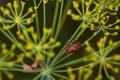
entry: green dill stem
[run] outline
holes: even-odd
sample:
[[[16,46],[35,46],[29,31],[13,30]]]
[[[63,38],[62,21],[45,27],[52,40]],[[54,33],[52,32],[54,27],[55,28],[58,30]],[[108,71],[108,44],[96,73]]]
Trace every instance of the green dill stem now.
[[[6,70],[3,71],[5,75],[9,75],[7,74],[11,73]]]
[[[85,7],[84,9],[84,0],[82,0],[82,10],[83,14],[85,14],[84,11]]]
[[[106,57],[105,60],[107,61],[111,61],[115,58],[112,56],[108,57]]]
[[[7,30],[8,33],[12,39],[16,42],[18,42],[14,35],[12,34],[10,30]]]
[[[44,80],[44,76],[41,76],[40,80]],[[36,78],[36,80],[37,80],[37,79]]]
[[[76,9],[80,16],[84,15],[82,13],[79,9],[80,8],[76,8]]]
[[[88,58],[92,55],[87,55],[89,56],[86,56],[82,58],[73,60],[69,62],[62,64],[61,64],[57,66],[53,67],[53,69],[56,69],[64,67],[75,64],[79,63],[85,60],[84,59],[84,58]]]
[[[6,60],[6,61],[10,59],[11,59],[10,55],[12,51],[9,51],[8,53],[1,58],[1,60]]]
[[[27,34],[27,30],[26,33],[23,28],[22,30],[24,35],[26,39],[26,41],[31,42],[32,44],[32,40],[30,38],[28,32]]]
[[[60,25],[59,25],[60,27],[57,27],[57,28],[60,28],[58,29],[58,34],[57,35],[59,35],[59,33],[60,32],[65,21],[67,15],[66,13],[67,13],[67,11],[70,7],[71,6],[72,0],[68,0],[66,3],[68,3],[66,5],[63,12],[63,15],[61,15],[62,18],[61,18],[61,20],[59,21],[60,23],[59,23]],[[58,11],[58,8],[59,8],[59,0],[57,0],[57,2],[56,2],[56,8],[55,8],[54,19],[53,18],[52,29],[53,29],[53,31],[55,31],[55,27],[57,22],[57,15],[59,11]],[[62,8],[63,6],[61,6],[61,10],[62,10]],[[56,34],[53,32],[52,36],[53,36],[53,34]],[[60,19],[60,16],[59,19]],[[62,13],[62,11],[61,12]],[[62,2],[63,2],[63,1]],[[62,5],[62,4],[61,4]],[[56,37],[57,37],[57,36]]]
[[[92,70],[88,70],[83,76],[83,80],[87,80],[90,79],[91,76],[93,72]]]
[[[54,62],[55,64],[59,59],[60,61],[60,58],[64,55],[66,47],[70,42],[70,40],[71,42],[73,38],[74,40],[74,38],[79,31],[81,26],[81,23],[75,32],[67,42],[59,52],[55,57],[51,63],[50,66],[54,66]]]
[[[64,9],[64,11],[62,11],[63,10],[63,3],[61,3],[61,12],[60,13],[61,13],[61,15],[59,16],[58,27],[57,27],[58,28],[58,33],[56,33],[56,37],[55,38],[57,38],[59,34],[59,33],[61,30],[64,23],[67,15],[68,15],[66,14],[69,8],[70,8],[72,2],[72,0],[68,0],[67,3]],[[63,12],[63,15],[62,15],[62,12]],[[61,16],[61,17],[60,17]],[[61,18],[61,19],[60,19]]]
[[[114,61],[108,61],[112,64],[119,65],[120,67],[120,62]]]
[[[25,50],[18,45],[18,42],[15,42],[13,38],[11,38],[1,27],[0,30],[9,40],[11,40],[21,51],[26,52]]]
[[[108,79],[110,76],[108,73],[108,72],[106,68],[106,66],[107,65],[103,64],[103,68]]]
[[[64,12],[63,9],[63,5],[64,1],[62,1],[61,5],[60,14],[58,22],[57,31],[55,34],[55,38],[56,40],[62,28],[62,26],[64,22],[67,15],[66,16],[67,11],[69,8],[71,4],[72,0],[68,0],[68,1],[64,9]],[[53,22],[52,27],[53,31],[52,36],[53,36],[55,29],[55,28],[57,17],[59,5],[59,0],[57,0],[56,4],[56,8],[55,9]],[[49,57],[47,62],[49,63],[50,61]],[[50,49],[53,50],[53,48]],[[62,14],[63,12],[63,16]]]
[[[43,0],[40,0],[37,7],[39,7],[42,1]]]
[[[21,16],[21,20],[22,19],[29,15],[31,13],[29,11],[27,12],[23,15]],[[17,14],[16,16],[18,16]]]
[[[46,76],[48,80],[52,80],[50,75],[48,75]]]
[[[104,56],[104,54],[106,54],[106,52],[104,52],[106,50],[106,48],[99,49],[98,51],[96,51],[96,54],[98,54],[99,55],[99,59],[101,56]],[[101,53],[99,54],[99,53]],[[105,53],[103,54],[103,53]],[[103,52],[102,52],[103,51]]]
[[[44,1],[43,3],[43,28],[47,27],[46,26],[46,9]],[[41,42],[45,43],[45,40],[47,40],[46,36],[43,36],[43,41]],[[49,38],[49,35],[48,36]]]
[[[20,12],[19,15],[20,16],[22,16],[24,10],[24,6],[22,6],[20,11],[18,12]]]
[[[14,20],[14,17],[10,15],[8,15],[8,17]],[[16,16],[16,15],[15,14],[15,16]]]
[[[90,64],[86,64],[86,65],[75,68],[72,69],[72,71],[76,71],[80,69],[81,68],[85,68],[89,67]],[[64,72],[68,72],[68,70],[64,69],[66,70],[55,70],[53,71],[59,73]]]
[[[81,29],[81,32],[80,30],[76,36],[76,39],[80,37],[84,32],[87,28],[83,28],[85,29]]]
[[[89,10],[90,6],[91,5],[88,6],[87,4],[86,8],[86,12]]]
[[[69,78],[67,78],[67,77],[60,74],[54,73],[51,74],[54,75],[58,77],[62,78],[66,80],[69,80]]]
[[[14,17],[16,16],[12,8],[12,6],[9,7],[9,8],[11,12]]]
[[[55,35],[55,40],[57,38],[62,26],[61,25],[61,21],[63,9],[63,6],[64,0],[62,0],[61,3],[60,14],[59,13],[58,23]]]
[[[81,68],[85,68],[89,67],[91,63],[87,64],[76,68],[73,68],[72,71],[75,71],[80,69]],[[56,69],[56,70],[53,71],[55,72],[68,72],[68,70],[60,70]],[[98,61],[93,62],[94,66],[98,64],[99,63],[99,59]],[[93,56],[91,55],[86,56],[89,58],[89,56]]]
[[[12,68],[1,68],[0,70],[7,71],[15,71],[26,72],[26,71],[22,69]],[[27,72],[29,72],[28,70]]]
[[[43,80],[44,78],[45,77],[41,75],[41,73],[37,75],[33,80],[38,80],[38,78],[42,77],[41,78],[40,80]]]
[[[94,56],[101,57],[99,55],[93,48],[89,47],[91,49],[92,53],[90,54],[96,55]]]
[[[99,73],[99,76],[102,72],[102,64],[100,64],[99,69],[98,75]]]
[[[43,28],[47,27],[46,26],[46,12],[45,3],[43,1]]]
[[[60,73],[64,72],[68,72],[68,70],[64,69],[66,70],[54,70],[54,72]],[[77,68],[72,69],[72,71],[76,71],[81,67],[77,67]],[[84,68],[89,66],[90,65],[85,65],[85,67]],[[83,66],[82,65],[82,67],[83,67]]]
[[[2,71],[0,71],[0,80],[2,80]]]
[[[55,63],[54,62],[54,66],[61,62],[69,57],[73,54],[75,53],[71,53],[62,58],[58,61]]]
[[[55,63],[53,64],[55,65],[59,63],[69,57],[69,56],[73,53],[69,54],[61,59]],[[87,41],[89,41],[95,37],[99,32],[100,30],[96,32],[96,35],[92,35]],[[84,46],[85,45],[85,41],[84,43],[80,46]],[[82,33],[84,32],[80,32],[80,34]],[[79,36],[80,36],[80,35],[79,34]]]
[[[62,61],[68,57],[69,56],[65,57],[67,56],[63,57],[63,59],[60,59],[59,61],[55,61],[57,62],[53,64],[55,65],[52,66],[54,66],[58,63]],[[78,35],[81,36],[82,34],[86,29],[87,28],[83,29],[79,32],[80,33],[76,36],[78,36]],[[94,35],[87,40],[91,40],[94,36],[95,37]],[[77,32],[77,31],[76,30],[76,32]],[[79,37],[77,37],[77,38],[78,38]],[[97,56],[98,56],[98,55],[97,54]]]
[[[89,24],[92,22],[88,22],[86,28],[83,28],[81,31],[80,30],[76,36],[76,38],[79,38],[86,29],[89,28]],[[80,26],[85,23],[86,23],[84,20],[82,21]],[[98,30],[97,35],[99,32]],[[92,39],[94,37],[93,35]]]
[[[41,44],[45,43],[46,39],[47,41],[50,36],[49,34],[44,34],[41,39],[39,43],[40,44]]]
[[[67,12],[68,10],[71,6],[73,0],[68,0],[66,5],[64,9],[61,21],[61,25],[62,27],[64,23],[67,16]]]
[[[18,0],[17,1],[18,6],[19,6],[17,10],[18,10],[19,13],[21,6],[20,5],[20,1]]]
[[[50,66],[54,66],[54,62],[55,64],[59,59],[60,61],[61,55],[62,57],[65,52],[65,50],[66,46],[71,42],[69,41],[73,41],[72,40],[78,32],[80,29],[81,23],[80,25],[75,32],[67,42],[59,52],[55,57],[51,63]]]
[[[83,67],[82,67],[80,68],[79,68],[78,72],[78,76],[77,80],[82,80],[83,70],[84,72]]]
[[[88,39],[87,40],[88,42],[94,38],[100,31],[99,29],[94,36],[94,34]],[[84,46],[85,45],[85,41],[84,43],[80,46]]]
[[[52,31],[53,29],[52,33],[52,37],[53,35],[55,30],[55,26],[56,24],[58,11],[59,5],[59,0],[56,0],[56,3],[54,15],[52,26]]]
[[[110,55],[110,52],[114,49],[113,46],[107,46],[109,47],[105,48],[105,50],[103,48],[103,51],[105,51],[104,53],[106,54],[103,54],[105,58],[109,53]]]
[[[40,39],[40,32],[39,23],[38,14],[38,10],[37,12],[38,8],[36,4],[36,0],[32,1],[34,2],[34,7],[37,7],[37,9],[35,9],[35,15],[36,27],[38,35],[38,39]]]
[[[103,47],[99,49],[100,52],[99,52],[100,53],[100,56],[106,55],[110,53],[105,53],[108,52],[109,50],[105,49],[105,43],[103,43]],[[105,50],[104,49],[105,49]],[[105,52],[104,52],[105,51]]]
[[[58,23],[57,29],[55,35],[55,41],[58,36],[60,29],[61,25],[60,27],[61,19],[62,15],[63,7],[64,0],[62,0],[62,2],[60,6],[61,6],[59,18]],[[51,59],[50,58],[49,56],[47,59],[47,65],[49,63]],[[53,47],[52,47],[50,51],[54,50],[53,49]]]
[[[20,64],[15,64],[14,67],[18,68],[22,68],[24,67]]]
[[[17,24],[13,22],[15,21],[9,20],[5,20],[3,24],[3,22],[1,22],[4,26],[4,23],[13,23],[16,25]],[[13,25],[14,24],[12,24],[12,25]]]
[[[18,9],[15,8],[15,15],[18,16]]]
[[[114,28],[104,27],[104,29],[109,30],[117,30]]]
[[[66,5],[63,12],[63,9],[64,0],[62,0],[61,3],[60,13],[59,16],[58,21],[57,30],[55,34],[55,38],[56,40],[61,30],[66,18],[67,14],[66,14],[68,9],[70,8],[72,1],[73,0],[68,0]],[[63,13],[63,16],[62,14]]]
[[[51,79],[51,80],[55,80],[54,77],[53,77],[50,75],[49,75]]]
[[[48,55],[46,62],[46,64],[50,65],[49,64],[51,59]],[[52,46],[51,49],[50,48],[49,52],[52,52],[53,48]]]
[[[113,50],[119,47],[120,47],[120,40],[116,42],[117,44],[111,49]]]

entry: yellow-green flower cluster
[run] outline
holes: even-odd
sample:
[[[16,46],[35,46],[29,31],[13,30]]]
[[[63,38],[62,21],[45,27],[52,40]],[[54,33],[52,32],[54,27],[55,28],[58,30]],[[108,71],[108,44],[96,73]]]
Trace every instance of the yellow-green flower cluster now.
[[[120,58],[120,54],[114,54],[111,56],[109,56],[110,53],[116,45],[118,43],[111,41],[113,40],[108,40],[108,43],[107,42],[107,38],[105,37],[101,38],[97,43],[98,51],[97,51],[90,46],[89,42],[87,42],[85,43],[87,47],[86,46],[86,51],[90,53],[92,55],[90,59],[91,61],[91,63],[89,65],[90,68],[92,68],[96,66],[97,65],[99,65],[98,72],[98,76],[94,79],[97,80],[102,80],[104,76],[103,74],[102,76],[102,68],[107,78],[111,80],[115,80],[115,77],[111,76],[108,72],[108,70],[112,70],[113,72],[117,74],[118,72],[119,74],[119,69],[118,65],[119,67]],[[109,45],[107,47],[106,44],[107,44]]]
[[[11,69],[15,64],[17,62],[12,60],[15,55],[15,53],[13,52],[16,47],[15,45],[12,45],[9,51],[7,48],[7,44],[3,43],[1,44],[0,45],[0,80],[4,80],[2,79],[2,75],[5,74],[9,79],[13,79],[14,77],[14,76],[10,71],[9,73],[7,69]]]
[[[95,0],[94,4],[95,3],[98,7],[99,5],[98,11],[99,13],[106,12],[111,15],[116,15],[118,11],[120,5],[120,1],[118,0]]]
[[[51,37],[52,29],[50,28],[51,29],[45,28],[43,30],[43,34],[41,38],[39,39],[38,35],[35,31],[33,26],[29,27],[31,28],[26,28],[26,29],[22,31],[24,32],[21,32],[17,31],[17,33],[18,37],[21,41],[18,43],[22,45],[19,45],[24,48],[26,51],[25,55],[23,56],[32,57],[32,55],[33,55],[37,56],[35,58],[37,61],[42,60],[46,57],[45,56],[53,57],[55,56],[55,52],[54,54],[53,49],[60,46],[60,42],[55,40],[55,39]]]
[[[110,35],[116,35],[118,34],[117,30],[119,30],[120,26],[119,28],[118,24],[120,21],[118,18],[114,18],[114,19],[110,17],[109,13],[111,14],[115,14],[111,16],[113,16],[117,15],[120,4],[119,5],[119,0],[114,1],[110,0],[99,0],[101,1],[97,0],[93,1],[94,0],[84,0],[78,1],[80,0],[74,0],[73,3],[73,9],[69,9],[67,13],[69,15],[73,18],[71,19],[78,21],[82,21],[82,23],[80,22],[81,26],[81,28],[90,28],[90,29],[95,31],[95,32],[94,36],[95,35],[100,32],[101,32],[105,33],[103,34],[107,36]],[[113,31],[114,29],[114,33]],[[111,22],[112,21],[114,22]]]
[[[120,55],[119,53],[115,54],[111,54],[111,53],[118,44],[117,42],[113,42],[112,40],[107,40],[107,37],[102,37],[98,42],[97,40],[97,45],[98,49],[97,47],[98,50],[92,48],[89,42],[87,40],[85,43],[86,47],[85,49],[89,54],[88,56],[82,57],[81,56],[82,63],[78,65],[80,65],[80,67],[78,68],[73,68],[69,67],[67,68],[68,76],[69,80],[90,80],[88,79],[97,80],[103,80],[106,76],[108,80],[116,80],[117,78],[109,73],[110,69],[114,74],[118,75],[116,74],[119,74],[119,70],[120,70],[119,66],[120,62]],[[104,73],[105,75],[102,74]],[[75,71],[76,70],[78,71]],[[96,71],[97,70],[99,71]],[[74,71],[76,72],[73,72]]]
[[[22,28],[23,30],[25,27],[25,25],[31,24],[33,21],[34,16],[35,18],[35,14],[33,12],[33,8],[32,7],[28,8],[28,9],[25,13],[24,10],[25,6],[25,2],[20,1],[22,2],[16,2],[18,1],[14,0],[13,3],[9,2],[7,3],[7,7],[0,7],[0,11],[2,12],[3,16],[0,16],[0,24],[2,24],[4,30],[8,30],[14,27],[17,27],[18,29]]]
[[[76,72],[78,73],[71,71],[75,68],[68,67],[67,71],[68,69],[68,72],[69,80],[88,80],[92,77],[93,71],[92,69],[88,68],[86,68],[80,67],[78,71]],[[93,80],[94,80],[94,79],[93,78]]]
[[[84,1],[84,0],[78,1],[78,0],[73,1],[73,9],[75,9],[77,11],[77,13],[76,12],[74,12],[74,10],[70,9],[68,11],[67,13],[69,15],[72,17],[72,19],[77,21],[83,21],[85,23],[83,24],[84,27],[83,28],[85,27],[84,25],[88,25],[93,20],[97,13],[96,13],[98,6],[95,7],[95,8],[91,9],[92,4],[93,5],[92,0]],[[86,27],[88,27],[86,26]]]
[[[71,67],[68,67],[67,71],[68,69],[68,72],[69,80],[76,80],[76,74],[73,72]]]
[[[90,24],[90,29],[93,31],[95,31],[95,34],[101,32],[105,33],[103,34],[107,36],[112,35],[117,35],[118,34],[117,30],[118,32],[120,29],[120,28],[118,24],[120,23],[120,19],[117,19],[113,22],[109,23],[111,20],[110,16],[107,16],[106,13],[107,12],[103,13],[98,16],[94,18],[93,23]]]

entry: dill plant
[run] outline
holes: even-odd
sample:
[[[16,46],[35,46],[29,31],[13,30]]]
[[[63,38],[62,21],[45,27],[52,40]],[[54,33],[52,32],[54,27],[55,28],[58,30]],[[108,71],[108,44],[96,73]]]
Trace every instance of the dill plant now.
[[[103,80],[105,76],[108,80],[117,80],[117,78],[112,75],[110,75],[108,70],[110,70],[114,73],[119,74],[120,58],[120,54],[118,53],[112,53],[116,48],[119,49],[120,44],[120,40],[114,41],[114,38],[112,41],[112,36],[120,36],[119,31],[120,27],[119,26],[120,20],[118,16],[119,7],[120,5],[119,0],[63,0],[32,0],[26,1],[14,0],[11,2],[7,2],[6,7],[0,7],[0,12],[1,10],[2,15],[0,15],[0,31],[14,44],[10,47],[10,51],[8,48],[7,50],[7,46],[4,42],[0,44],[1,48],[0,57],[0,80],[5,80],[1,78],[4,72],[8,78],[13,80],[14,78],[13,74],[16,72],[20,73],[20,74],[24,72],[25,74],[30,73],[36,75],[30,80],[59,80],[57,79],[66,80]],[[68,39],[66,43],[60,43],[63,41],[59,41],[59,36],[62,36],[61,31],[65,26],[64,27],[65,21],[67,16],[69,16],[73,19],[73,23],[74,21],[78,21],[79,25],[72,35],[71,35],[70,39]],[[92,35],[90,36],[85,36],[85,40],[83,42],[81,39],[81,47],[87,55],[80,56],[73,58],[71,57],[75,55],[76,55],[77,52],[72,52],[67,54],[66,51],[67,46],[75,40],[79,40],[80,37],[86,33],[92,33]],[[46,22],[47,20],[47,16],[45,15],[49,15],[46,10],[47,6],[49,2],[54,2],[55,4],[54,12],[51,27],[48,27]],[[97,50],[93,47],[91,46],[92,42],[91,41],[97,42],[96,43]],[[32,2],[31,6],[27,9],[24,8],[27,6],[28,2]],[[41,14],[39,14],[39,11],[42,7],[42,18],[39,18]],[[94,76],[94,67],[95,69],[97,65],[97,72],[96,70],[97,75]],[[25,61],[29,58],[31,64],[27,64]],[[97,38],[101,32],[102,37]],[[42,19],[43,23],[41,25],[40,19]],[[67,59],[69,59],[72,58],[72,60],[67,61]],[[115,19],[111,22],[112,17]],[[58,50],[55,49],[59,47],[60,49]],[[80,52],[78,52],[78,54],[83,54]],[[22,79],[25,79],[24,75]],[[16,50],[19,49],[19,52]],[[101,74],[104,73],[105,75]]]

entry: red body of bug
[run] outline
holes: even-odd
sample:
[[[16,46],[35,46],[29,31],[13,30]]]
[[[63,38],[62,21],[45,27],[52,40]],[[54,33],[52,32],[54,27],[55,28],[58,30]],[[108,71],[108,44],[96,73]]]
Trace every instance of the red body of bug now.
[[[77,51],[81,48],[81,45],[79,41],[75,41],[71,44],[67,46],[69,47],[66,48],[66,53],[69,53]]]

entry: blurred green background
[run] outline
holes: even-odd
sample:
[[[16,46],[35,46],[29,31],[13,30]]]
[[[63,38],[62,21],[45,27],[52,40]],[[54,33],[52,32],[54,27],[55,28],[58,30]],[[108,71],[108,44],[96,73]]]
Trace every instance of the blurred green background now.
[[[80,21],[73,21],[70,16],[67,16],[63,26],[63,28],[58,38],[59,42],[60,40],[62,44],[62,47],[68,40],[72,35],[77,28],[77,27],[80,23]],[[47,27],[51,27],[52,23],[53,16],[56,2],[54,1],[49,1],[49,2],[46,6],[46,21]],[[15,79],[13,80],[32,80],[32,78],[37,74],[32,73],[34,74],[29,73],[31,74],[25,73],[13,72],[15,76]],[[93,32],[90,32],[89,28],[88,30],[86,30],[84,34],[79,38],[79,41],[82,43],[91,36]],[[77,57],[80,57],[86,54],[86,53],[83,48],[81,50],[76,53],[76,55],[71,57],[70,59],[71,60]],[[41,7],[39,11],[39,20],[41,21],[39,21],[41,29],[42,32],[42,28],[43,18],[42,20],[44,13],[43,15],[42,8],[42,4]],[[12,44],[11,41],[9,41],[0,31],[0,38],[3,43],[3,41],[6,42],[9,47]],[[95,41],[96,43],[98,39],[99,41],[99,38],[103,36],[102,33],[97,36],[91,41],[91,45],[96,49],[96,45]],[[31,6],[33,5],[33,4],[32,0],[22,0],[20,1],[25,1],[26,3],[26,7],[25,7],[26,9]],[[5,5],[8,1],[10,2],[14,0],[0,0],[0,6],[7,6]],[[109,39],[120,40],[120,35],[117,36],[112,36],[108,37]],[[109,73],[113,75],[118,78],[116,79],[119,80],[120,78],[120,74],[117,74],[117,75],[111,72]],[[112,53],[120,53],[120,48],[119,48]],[[120,13],[119,11],[117,17],[120,17]],[[7,80],[6,77],[7,76],[4,76],[4,80]],[[111,18],[111,21],[114,20],[114,16],[112,20]],[[96,66],[95,71],[97,70],[97,68]],[[104,80],[107,80],[105,77]],[[81,65],[79,64],[75,66]],[[65,2],[64,6],[66,4]],[[1,12],[0,15],[2,15]],[[60,49],[59,47],[58,51]],[[68,60],[66,62],[70,60],[68,59]],[[95,72],[96,75],[97,72]],[[120,34],[120,32],[118,33]]]

